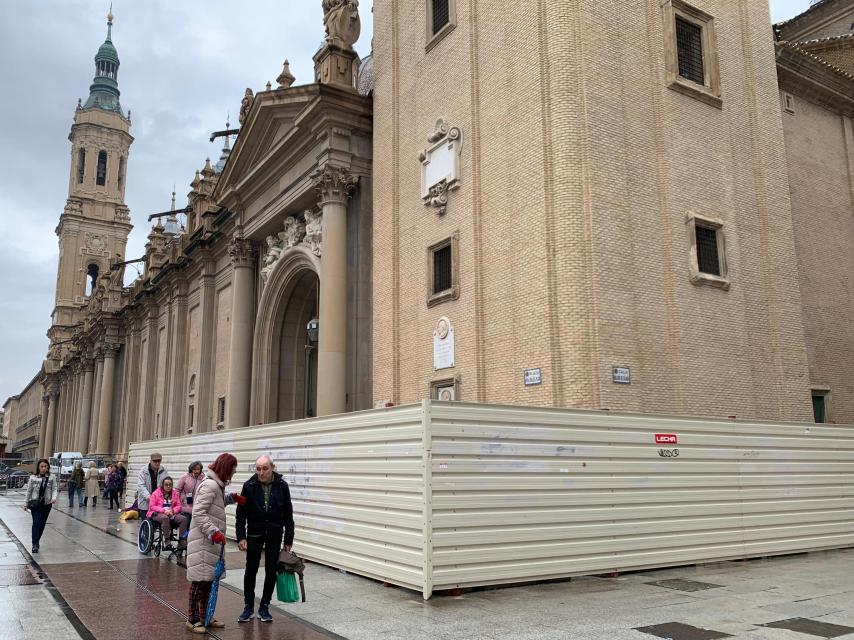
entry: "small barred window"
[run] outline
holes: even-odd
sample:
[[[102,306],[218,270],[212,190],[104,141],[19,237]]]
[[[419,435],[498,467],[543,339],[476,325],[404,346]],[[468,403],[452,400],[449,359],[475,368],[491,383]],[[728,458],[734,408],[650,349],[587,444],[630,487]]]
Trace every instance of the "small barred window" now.
[[[677,48],[679,75],[698,84],[704,84],[705,80],[703,49],[702,27],[676,16],[676,26]]]
[[[443,27],[449,23],[450,19],[449,0],[431,0],[432,4],[432,31],[434,35],[440,31]]]
[[[697,225],[696,228],[696,240],[698,268],[700,272],[717,276],[721,276],[720,260],[718,249],[717,232],[716,230]]]
[[[453,285],[452,261],[451,246],[449,244],[433,252],[433,295],[438,294],[451,289]]]

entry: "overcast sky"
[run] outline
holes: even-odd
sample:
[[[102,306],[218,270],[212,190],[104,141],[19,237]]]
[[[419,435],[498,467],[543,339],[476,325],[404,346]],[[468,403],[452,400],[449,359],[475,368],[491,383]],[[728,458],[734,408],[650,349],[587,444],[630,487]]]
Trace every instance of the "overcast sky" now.
[[[118,78],[123,108],[132,112],[134,143],[128,161],[126,198],[134,226],[126,252],[128,258],[142,256],[148,231],[147,214],[169,209],[173,182],[176,186],[178,208],[185,206],[190,181],[209,155],[215,163],[223,142],[208,143],[210,131],[223,129],[228,112],[234,127],[244,89],[262,90],[269,79],[273,83],[287,57],[298,85],[313,81],[312,57],[323,37],[321,0],[255,0],[239,4],[229,0],[113,0],[113,40],[122,63]],[[22,390],[39,369],[47,349],[47,330],[54,301],[58,248],[54,231],[66,200],[70,165],[70,146],[67,139],[78,98],[86,99],[94,73],[93,56],[105,38],[108,2],[85,0],[0,0],[0,173],[0,402]],[[784,20],[807,8],[810,0],[770,0],[774,21]],[[372,0],[361,0],[362,36],[355,49],[363,56],[370,52]]]

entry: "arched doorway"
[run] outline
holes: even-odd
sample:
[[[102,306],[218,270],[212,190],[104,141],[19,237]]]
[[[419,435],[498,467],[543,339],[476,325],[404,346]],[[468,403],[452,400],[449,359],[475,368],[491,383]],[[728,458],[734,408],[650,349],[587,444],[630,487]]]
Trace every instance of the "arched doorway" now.
[[[253,364],[252,424],[264,424],[299,419],[316,414],[317,362],[315,345],[310,343],[307,328],[308,323],[318,315],[319,286],[318,267],[315,256],[301,248],[294,248],[282,257],[270,274],[262,292],[256,324]]]

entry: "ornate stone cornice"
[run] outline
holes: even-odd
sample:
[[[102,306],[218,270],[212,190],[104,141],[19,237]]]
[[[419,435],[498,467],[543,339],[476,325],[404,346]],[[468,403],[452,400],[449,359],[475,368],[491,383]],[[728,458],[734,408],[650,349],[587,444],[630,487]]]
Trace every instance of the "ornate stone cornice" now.
[[[846,116],[854,116],[854,77],[792,43],[778,42],[776,46],[778,80],[781,88],[787,90],[827,109]]]
[[[234,267],[254,267],[257,254],[251,241],[241,237],[234,237],[230,243],[228,249],[231,260]]]
[[[318,199],[320,204],[332,203],[345,204],[355,189],[358,178],[342,167],[327,166],[313,173],[311,177],[314,183]]]

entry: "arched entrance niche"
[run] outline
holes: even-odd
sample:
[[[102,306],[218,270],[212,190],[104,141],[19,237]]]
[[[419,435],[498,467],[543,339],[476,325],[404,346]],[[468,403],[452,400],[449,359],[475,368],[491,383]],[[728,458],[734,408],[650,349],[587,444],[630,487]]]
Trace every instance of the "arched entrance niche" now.
[[[253,351],[253,382],[251,408],[252,424],[263,424],[299,419],[316,412],[316,348],[306,358],[307,324],[313,318],[318,317],[319,261],[310,251],[297,246],[284,253],[271,272],[263,289],[256,318]],[[309,371],[310,391],[306,407],[306,363]]]

